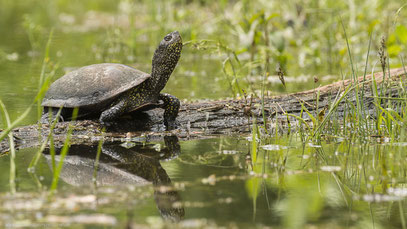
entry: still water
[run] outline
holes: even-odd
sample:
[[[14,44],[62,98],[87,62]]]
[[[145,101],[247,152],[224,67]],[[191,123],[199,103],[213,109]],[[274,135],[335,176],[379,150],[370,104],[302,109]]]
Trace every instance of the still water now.
[[[158,227],[165,225],[197,227],[220,226],[247,228],[270,226],[276,228],[401,228],[407,192],[403,184],[405,179],[399,177],[405,170],[404,145],[374,145],[355,146],[345,142],[335,142],[318,145],[305,145],[292,136],[274,139],[259,147],[255,158],[251,155],[252,143],[244,136],[215,137],[203,140],[179,141],[176,136],[168,136],[161,142],[137,143],[132,145],[116,144],[103,144],[98,164],[94,164],[98,146],[73,145],[64,161],[58,193],[51,197],[43,193],[52,182],[52,157],[45,150],[35,170],[28,172],[27,168],[37,149],[32,148],[18,151],[16,160],[18,192],[15,196],[8,194],[8,166],[2,166],[0,203],[1,207],[0,222],[3,226],[61,225],[80,227],[87,224],[123,227],[127,225],[135,226]],[[0,158],[2,165],[7,165],[10,159],[7,155]],[[55,163],[61,158],[56,154]]]

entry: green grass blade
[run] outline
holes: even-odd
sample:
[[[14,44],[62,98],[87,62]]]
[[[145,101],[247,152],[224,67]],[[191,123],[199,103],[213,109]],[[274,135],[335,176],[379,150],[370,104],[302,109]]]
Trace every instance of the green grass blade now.
[[[97,175],[99,163],[101,151],[102,151],[102,147],[104,142],[104,130],[105,132],[104,128],[102,131],[102,135],[100,140],[98,144],[97,152],[94,165],[93,178],[95,188],[97,185]]]
[[[301,103],[302,108],[308,115],[312,121],[314,129],[316,125],[317,127],[317,119],[310,113],[312,112],[308,112],[310,111],[305,107],[303,103]]]
[[[10,158],[10,172],[9,179],[10,187],[10,191],[13,195],[16,191],[16,185],[15,181],[16,175],[15,154],[16,155],[15,151],[15,147],[14,140],[12,133],[10,133],[8,134],[9,138]],[[0,99],[0,105],[1,111],[3,115],[3,119],[5,123],[6,123],[8,128],[11,126],[10,118],[6,108],[3,102]]]
[[[320,132],[332,115],[333,113],[337,108],[340,103],[346,96],[346,95],[355,87],[350,84],[351,85],[348,85],[344,92],[342,92],[341,96],[338,92],[338,94],[330,108],[324,119],[314,132],[313,136],[316,136],[317,133],[321,133]]]
[[[309,130],[310,132],[311,128],[307,122],[307,121],[302,118],[299,116],[297,116],[293,114],[287,114],[287,116],[293,117],[298,120],[305,124],[308,130]]]
[[[52,29],[51,29],[45,49],[45,53],[41,69],[40,77],[38,86],[38,90],[41,92],[44,87],[43,88],[44,82],[45,72],[47,64],[49,61],[49,55],[50,47],[54,30]],[[38,120],[41,116],[42,110],[41,101],[39,98],[37,101],[37,114]],[[44,93],[38,93],[37,98],[39,94],[40,96],[41,99],[43,94]]]
[[[257,129],[256,118],[253,118],[252,133],[252,152],[251,150],[252,158],[252,163],[255,164],[257,160]]]
[[[59,178],[60,173],[61,173],[64,161],[65,158],[68,152],[70,146],[70,142],[73,130],[74,127],[71,123],[68,128],[67,135],[62,149],[60,153],[60,160],[57,166],[54,171],[53,176],[53,178],[50,190],[51,190],[51,192],[55,191],[57,189]],[[76,107],[73,111],[72,118],[73,121],[77,119],[76,118],[78,114],[78,110]]]

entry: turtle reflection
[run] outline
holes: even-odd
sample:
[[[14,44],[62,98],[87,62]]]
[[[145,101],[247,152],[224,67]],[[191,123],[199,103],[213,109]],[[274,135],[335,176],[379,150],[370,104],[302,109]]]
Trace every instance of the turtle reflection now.
[[[181,201],[178,192],[171,188],[171,179],[161,165],[159,160],[170,159],[177,156],[180,152],[180,147],[177,136],[164,136],[165,147],[158,152],[152,145],[136,145],[129,149],[125,148],[118,144],[103,144],[100,156],[96,180],[96,185],[106,185],[110,186],[127,184],[142,185],[152,183],[154,186],[154,196],[159,212],[163,218],[173,221],[180,221],[184,216],[184,210],[182,206],[174,206]],[[97,146],[77,145],[71,145],[69,153],[64,160],[64,164],[60,176],[66,183],[76,186],[86,185],[93,182],[94,167],[97,150]],[[48,150],[43,152],[51,168],[51,157]],[[59,161],[58,154],[55,161]],[[55,149],[59,153],[60,149]],[[159,188],[164,186],[168,188]]]

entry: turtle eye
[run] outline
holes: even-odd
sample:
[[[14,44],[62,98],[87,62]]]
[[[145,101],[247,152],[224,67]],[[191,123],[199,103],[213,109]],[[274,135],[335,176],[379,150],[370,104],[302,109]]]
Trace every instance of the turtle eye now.
[[[164,37],[165,42],[166,41],[170,41],[172,38],[172,36],[170,35],[168,35]]]

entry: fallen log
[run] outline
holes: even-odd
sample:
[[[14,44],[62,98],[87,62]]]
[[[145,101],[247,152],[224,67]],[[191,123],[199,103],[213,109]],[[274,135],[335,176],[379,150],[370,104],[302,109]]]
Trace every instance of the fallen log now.
[[[375,110],[374,101],[374,94],[372,89],[373,81],[377,83],[379,89],[385,87],[387,92],[386,97],[400,97],[400,80],[406,76],[404,68],[392,69],[384,78],[382,73],[358,77],[356,81],[352,80],[346,80],[334,83],[311,90],[295,93],[264,98],[264,110],[261,106],[262,102],[260,98],[227,99],[225,100],[189,102],[182,104],[177,120],[179,124],[177,130],[165,131],[162,122],[162,111],[157,109],[142,113],[137,113],[125,116],[105,131],[101,125],[95,120],[84,120],[63,122],[57,123],[53,131],[54,144],[63,144],[69,128],[72,128],[71,144],[95,144],[101,140],[110,142],[121,141],[141,141],[145,142],[156,141],[161,141],[163,136],[174,135],[181,139],[202,138],[215,134],[247,133],[251,130],[250,126],[255,118],[257,125],[263,125],[265,119],[270,132],[275,131],[276,126],[281,129],[287,128],[287,121],[293,131],[299,123],[295,117],[286,114],[300,116],[306,121],[310,121],[310,117],[303,110],[302,105],[315,116],[323,109],[329,107],[347,88],[346,102],[342,101],[338,105],[335,112],[339,118],[343,116],[345,108],[344,104],[356,103],[355,89],[364,90],[363,102],[365,114],[374,114]],[[49,135],[50,126],[45,124],[34,124],[34,125],[18,127],[11,132],[16,140],[16,148],[22,148],[39,146],[44,139]],[[0,144],[0,152],[6,152],[8,148],[8,141],[4,140]]]

